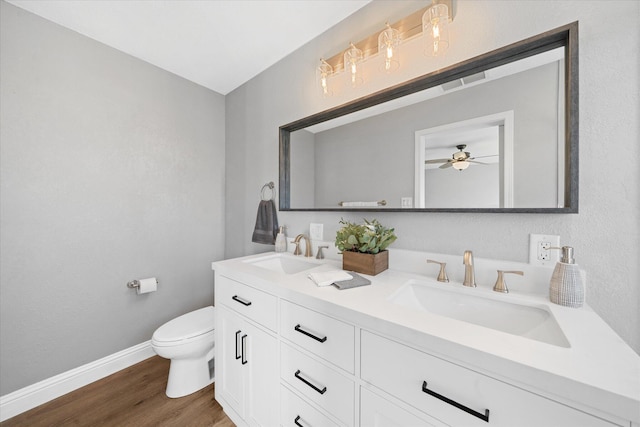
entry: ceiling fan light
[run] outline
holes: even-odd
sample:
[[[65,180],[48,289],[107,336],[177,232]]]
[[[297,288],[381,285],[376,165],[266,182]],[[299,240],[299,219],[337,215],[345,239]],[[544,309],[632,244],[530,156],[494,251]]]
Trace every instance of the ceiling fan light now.
[[[457,170],[461,171],[469,167],[470,163],[467,161],[457,161],[452,164],[453,168],[457,169]]]

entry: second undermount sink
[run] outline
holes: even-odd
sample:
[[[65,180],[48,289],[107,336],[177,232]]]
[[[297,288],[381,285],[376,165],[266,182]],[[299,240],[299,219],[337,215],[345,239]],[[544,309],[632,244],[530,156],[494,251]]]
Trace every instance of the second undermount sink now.
[[[321,264],[294,258],[292,256],[284,254],[275,254],[259,258],[246,261],[249,264],[268,270],[286,274],[295,274],[318,267]]]
[[[500,301],[506,295],[497,295],[496,299],[485,296],[472,294],[477,289],[458,289],[444,287],[448,285],[431,284],[415,280],[410,280],[388,299],[393,303],[469,323],[562,347],[570,347],[569,343],[553,315],[544,305],[528,305],[507,301]]]

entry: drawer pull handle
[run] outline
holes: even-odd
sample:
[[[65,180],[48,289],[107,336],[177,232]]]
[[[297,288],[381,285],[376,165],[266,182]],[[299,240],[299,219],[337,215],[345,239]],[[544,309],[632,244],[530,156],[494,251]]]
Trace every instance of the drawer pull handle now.
[[[302,328],[300,324],[298,324],[293,328],[297,331],[313,339],[322,343],[323,343],[327,340],[327,336],[325,336],[321,338],[312,334],[308,332],[303,329]]]
[[[305,427],[299,422],[301,419],[302,418],[298,415],[294,420],[294,424],[299,427]]]
[[[294,375],[297,378],[307,385],[312,388],[320,394],[324,394],[327,390],[326,386],[321,389],[316,386],[307,380],[300,376],[301,371],[297,370]]]
[[[486,422],[489,422],[489,409],[486,409],[484,414],[480,413],[457,402],[435,392],[427,388],[427,382],[423,380],[422,391],[432,396],[468,413],[472,415],[481,419]]]
[[[244,365],[248,363],[246,359],[246,341],[247,335],[245,334],[241,337],[242,347],[242,365]]]
[[[241,330],[238,330],[235,335],[235,349],[236,353],[235,354],[235,359],[237,360],[241,358],[241,356],[242,355],[238,354],[238,337],[241,332]]]
[[[249,306],[252,304],[251,301],[248,301],[242,298],[237,296],[238,295],[234,295],[233,297],[232,295],[232,299],[244,305],[245,306]]]

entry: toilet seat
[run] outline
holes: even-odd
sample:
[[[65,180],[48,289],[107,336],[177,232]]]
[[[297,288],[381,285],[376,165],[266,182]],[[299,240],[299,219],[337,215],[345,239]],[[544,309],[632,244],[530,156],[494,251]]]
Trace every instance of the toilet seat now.
[[[153,345],[164,346],[170,346],[184,344],[190,341],[194,341],[201,338],[205,335],[213,335],[215,327],[215,311],[213,306],[210,306],[182,315],[164,324],[155,331],[152,337],[152,341]]]

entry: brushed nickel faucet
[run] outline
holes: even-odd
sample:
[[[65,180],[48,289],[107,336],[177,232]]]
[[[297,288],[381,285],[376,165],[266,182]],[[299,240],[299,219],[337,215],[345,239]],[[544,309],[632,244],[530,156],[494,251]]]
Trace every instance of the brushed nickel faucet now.
[[[464,266],[465,264],[465,274],[464,278],[463,285],[469,287],[476,287],[474,267],[473,256],[472,251],[468,250],[464,252],[463,261]]]
[[[493,288],[493,291],[504,293],[508,293],[509,291],[505,280],[504,279],[504,274],[517,274],[523,276],[525,272],[521,271],[509,271],[497,270],[498,275],[497,280]]]
[[[318,246],[318,250],[317,252],[316,259],[323,259],[325,258],[322,250],[324,249],[328,249],[330,247],[328,246]]]
[[[295,237],[295,239],[290,243],[294,243],[296,246],[293,255],[301,255],[301,251],[299,246],[300,244],[300,240],[303,239],[305,240],[305,257],[311,257],[312,255],[312,250],[311,243],[309,239],[306,235],[302,234],[300,234]]]
[[[435,263],[440,265],[440,269],[439,273],[437,277],[437,281],[444,282],[450,282],[445,269],[446,265],[446,263],[445,262],[441,262],[434,260],[429,259],[428,258],[427,263]]]

